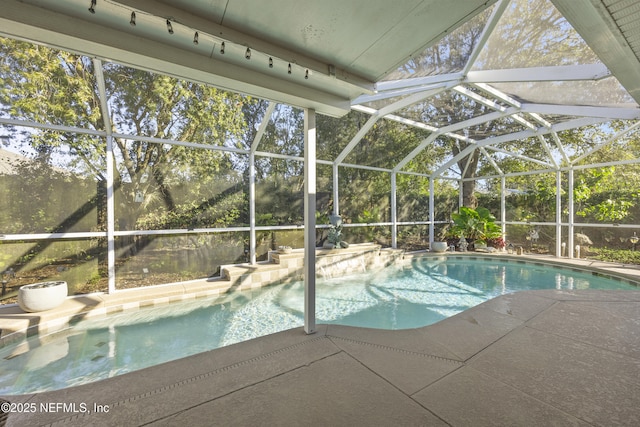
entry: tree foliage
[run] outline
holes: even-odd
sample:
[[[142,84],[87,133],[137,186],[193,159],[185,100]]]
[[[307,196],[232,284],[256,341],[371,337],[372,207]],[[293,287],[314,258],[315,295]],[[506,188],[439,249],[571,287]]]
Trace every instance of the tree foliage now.
[[[238,225],[248,223],[247,187],[248,177],[248,156],[216,151],[216,147],[251,148],[269,103],[226,92],[206,86],[107,62],[103,66],[112,129],[116,170],[116,199],[120,229],[152,229]],[[8,39],[1,39],[0,84],[0,114],[6,117],[105,132],[93,59],[80,55]],[[515,13],[509,8],[475,64],[479,69],[582,63],[594,60],[592,53],[555,10],[537,2],[526,2],[526,8]],[[16,131],[27,150],[52,167],[61,167],[104,186],[106,165],[105,139],[88,133],[59,130]],[[445,160],[459,156],[451,170],[463,180],[463,206],[477,206],[476,177],[485,173],[529,171],[531,164],[519,158],[495,155],[492,163],[466,139],[441,135],[424,151],[407,164],[404,170],[429,174]],[[301,161],[257,155],[258,213],[269,224],[301,223],[302,216],[303,165]],[[631,190],[637,182],[634,173],[605,168],[580,174],[576,182],[577,214],[596,221],[620,221],[633,215],[637,193]],[[341,211],[346,222],[381,222],[390,220],[390,174],[359,168],[340,167],[338,179]],[[490,13],[489,9],[397,69],[389,79],[461,71],[477,45]],[[390,169],[406,157],[430,133],[389,120],[378,120],[346,157],[345,163]],[[398,112],[400,116],[442,127],[494,112],[491,107],[459,92],[449,91]],[[300,157],[303,152],[303,111],[278,104],[258,147],[259,151]],[[522,194],[510,197],[508,203],[519,204],[518,220],[552,221],[556,191],[553,176],[514,178]],[[318,117],[318,158],[333,162],[371,117],[354,110],[341,119]],[[428,205],[428,180],[398,174],[399,204],[401,214],[412,220],[426,220]],[[570,153],[597,147],[608,137],[602,128],[595,127],[561,133],[562,144]],[[510,120],[494,120],[466,130],[464,135],[477,140],[522,129]],[[538,141],[524,140],[505,143],[499,148],[539,159],[547,155]],[[320,167],[319,180],[326,182],[321,215],[331,212],[332,170]],[[608,143],[589,158],[606,160],[625,156],[625,148]],[[442,206],[437,218],[447,219],[456,204],[447,197],[435,200]],[[156,143],[159,138],[183,142],[195,142],[205,149]],[[437,181],[437,194],[453,192],[451,185]],[[97,209],[101,203],[99,190],[90,204]],[[495,183],[488,188],[497,195]],[[611,124],[615,131],[624,124]],[[479,88],[468,88],[482,96]],[[141,136],[129,138],[125,134]]]
[[[590,169],[583,171],[578,178],[574,188],[574,200],[576,204],[576,215],[598,222],[611,223],[616,223],[625,219],[632,213],[632,209],[637,205],[638,193],[637,187],[629,185],[629,181],[622,179],[615,166],[602,168]]]
[[[493,239],[501,236],[501,227],[495,223],[496,218],[487,208],[481,207],[474,209],[468,207],[462,206],[459,212],[452,215],[453,226],[449,229],[449,234],[454,237],[463,237],[472,241],[477,240],[481,240],[485,241],[489,239]]]
[[[242,106],[253,103],[251,99],[203,85],[106,62],[103,67],[112,128],[116,173],[115,182],[117,206],[121,209],[120,226],[131,228],[161,227],[168,228],[177,223],[174,211],[189,213],[199,226],[208,226],[241,222],[242,208],[203,216],[202,211],[213,210],[214,203],[220,203],[221,194],[234,199],[236,204],[242,205],[242,173],[234,169],[234,157],[212,149],[194,149],[183,146],[154,143],[152,138],[158,138],[199,143],[203,147],[238,145],[244,135],[246,124]],[[0,106],[3,115],[30,121],[106,132],[93,61],[84,56],[8,39],[0,39],[2,58],[0,65]],[[20,140],[42,159],[99,182],[105,183],[106,157],[105,140],[85,133],[39,130],[23,133]],[[150,139],[126,138],[124,134],[139,135]],[[238,190],[229,194],[230,187]]]

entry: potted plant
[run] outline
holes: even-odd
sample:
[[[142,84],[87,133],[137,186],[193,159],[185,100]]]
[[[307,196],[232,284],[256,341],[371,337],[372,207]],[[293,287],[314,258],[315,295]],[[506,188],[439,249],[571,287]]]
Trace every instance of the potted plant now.
[[[473,242],[474,243],[474,247],[476,250],[480,249],[485,250],[483,249],[487,249],[487,244],[485,240],[481,239],[478,239]]]
[[[346,248],[349,246],[348,243],[342,240],[342,219],[340,215],[330,215],[329,217],[331,224],[329,228],[327,239],[323,246],[324,248],[329,249],[333,249]]]
[[[499,237],[492,238],[487,241],[488,246],[492,247],[501,251],[505,249],[506,243],[503,237],[501,236]]]
[[[49,281],[25,285],[19,288],[18,297],[18,304],[23,311],[30,312],[36,312],[50,310],[62,304],[66,299],[68,292],[67,282],[63,281]]]
[[[433,252],[445,252],[449,248],[449,244],[446,239],[445,235],[446,233],[446,229],[444,233],[439,233],[438,237],[439,239],[432,242],[430,242],[430,250]]]
[[[430,250],[434,252],[445,252],[448,248],[448,243],[445,241],[432,241],[430,245]]]
[[[484,243],[486,248],[486,240],[501,237],[501,229],[499,225],[495,223],[496,219],[487,208],[481,207],[474,209],[462,206],[458,213],[452,213],[452,220],[453,224],[448,233],[453,237],[465,237],[468,243],[473,244],[477,241],[481,244]]]

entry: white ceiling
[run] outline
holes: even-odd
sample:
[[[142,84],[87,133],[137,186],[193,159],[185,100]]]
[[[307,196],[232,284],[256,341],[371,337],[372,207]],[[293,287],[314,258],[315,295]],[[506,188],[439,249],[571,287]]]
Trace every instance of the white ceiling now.
[[[43,43],[203,82],[224,88],[298,106],[315,108],[321,113],[340,116],[348,111],[352,100],[361,95],[374,93],[376,83],[405,62],[496,2],[496,0],[455,0],[455,7],[447,0],[326,0],[320,1],[258,0],[97,0],[93,13],[89,12],[90,0],[3,0],[0,15],[0,33]],[[556,7],[575,28],[636,101],[640,101],[640,3],[636,0],[551,0]],[[131,11],[136,13],[136,27],[129,24]],[[166,20],[172,23],[174,34],[168,34]],[[246,47],[251,48],[252,58],[245,60]],[[192,40],[196,31],[200,34],[197,47]],[[220,54],[221,41],[225,41],[225,55]],[[292,64],[292,74],[288,73],[288,64]],[[274,67],[268,66],[271,57]]]
[[[321,1],[261,0],[97,0],[92,14],[89,10],[91,0],[2,0],[0,15],[0,32],[10,35],[203,82],[224,88],[298,106],[315,108],[322,113],[339,116],[349,111],[350,101],[360,95],[373,93],[375,83],[408,59],[492,4],[495,0],[456,0],[454,8],[445,0],[325,0]],[[136,26],[129,25],[131,11],[136,12]],[[174,34],[167,33],[166,20],[171,22]],[[196,30],[200,38],[197,47],[192,41]],[[251,60],[245,60],[246,47],[251,49]],[[221,42],[225,40],[225,55],[220,54]],[[268,68],[269,58],[273,60],[274,68]],[[288,64],[292,64],[292,74],[288,73]]]
[[[205,18],[221,26],[263,41],[269,46],[285,48],[295,56],[308,56],[323,63],[332,64],[354,76],[358,76],[369,82],[375,82],[417,53],[496,1],[476,0],[457,0],[454,9],[449,2],[438,0],[335,0],[309,1],[271,0],[267,2],[251,0],[187,0],[165,1],[161,2],[173,5],[174,10],[167,9],[165,13],[187,13]],[[121,0],[127,5],[155,10],[149,1]],[[186,21],[191,19],[186,15],[182,15]]]

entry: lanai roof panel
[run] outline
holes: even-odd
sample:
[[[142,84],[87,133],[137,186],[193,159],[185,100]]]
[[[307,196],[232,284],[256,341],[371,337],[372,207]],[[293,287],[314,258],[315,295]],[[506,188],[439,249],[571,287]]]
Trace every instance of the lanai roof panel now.
[[[385,76],[381,81],[388,81],[454,73],[462,71],[470,58],[475,48],[494,7],[487,9],[450,33],[444,35],[437,43],[414,55],[406,62],[401,65],[394,71]]]
[[[614,77],[610,77],[596,81],[573,81],[498,83],[491,84],[495,88],[518,99],[523,103],[531,103],[565,105],[586,106],[618,108],[638,108],[638,104],[619,83]]]
[[[473,65],[471,70],[490,70],[550,66],[560,66],[601,63],[597,56],[549,0],[512,0]]]
[[[453,125],[481,116],[492,110],[464,95],[455,91],[449,90],[438,94],[422,102],[414,104],[394,113],[399,116],[427,124],[436,128],[441,128],[446,126]]]

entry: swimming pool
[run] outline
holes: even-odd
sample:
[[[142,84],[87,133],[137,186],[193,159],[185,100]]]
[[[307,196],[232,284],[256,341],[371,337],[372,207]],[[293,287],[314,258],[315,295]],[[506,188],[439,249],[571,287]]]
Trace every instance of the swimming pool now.
[[[227,345],[303,325],[303,283],[296,282],[271,286],[257,290],[237,292],[216,297],[140,309],[100,318],[83,320],[64,330],[39,339],[45,344],[39,345],[37,336],[0,350],[0,395],[19,394],[58,389],[95,381]],[[391,267],[382,271],[319,281],[317,285],[317,322],[388,329],[404,329],[429,325],[499,295],[522,290],[547,289],[639,289],[631,284],[586,272],[579,272],[547,265],[450,256],[445,258],[418,258],[405,267]]]

